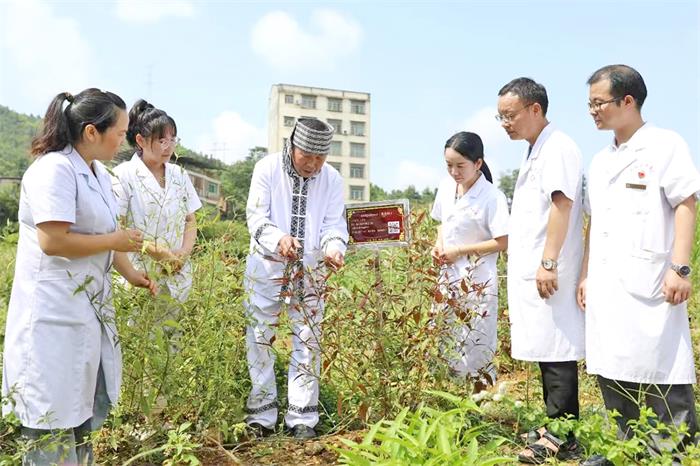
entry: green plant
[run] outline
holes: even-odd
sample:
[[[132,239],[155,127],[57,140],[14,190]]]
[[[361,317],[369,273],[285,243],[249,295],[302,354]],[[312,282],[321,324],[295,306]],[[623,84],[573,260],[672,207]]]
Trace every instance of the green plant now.
[[[502,438],[492,438],[486,442],[480,441],[480,436],[488,426],[479,420],[480,410],[471,399],[462,399],[446,393],[427,391],[429,395],[436,396],[452,404],[453,408],[445,411],[428,407],[421,403],[415,410],[404,408],[392,421],[382,420],[373,425],[361,443],[345,440],[346,448],[338,449],[341,463],[355,466],[374,465],[478,465],[483,466],[501,464],[512,461],[510,458],[497,455],[498,448],[506,440]]]

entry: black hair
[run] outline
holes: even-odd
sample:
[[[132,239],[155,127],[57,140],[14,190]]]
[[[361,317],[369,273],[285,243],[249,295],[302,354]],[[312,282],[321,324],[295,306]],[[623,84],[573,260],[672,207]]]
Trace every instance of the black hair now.
[[[640,110],[647,96],[647,89],[644,81],[640,73],[630,66],[619,64],[602,67],[593,73],[590,77],[587,82],[589,86],[605,79],[610,80],[610,93],[614,98],[621,99],[628,95],[632,96],[635,100],[637,109]],[[620,105],[619,101],[615,104]]]
[[[74,96],[67,92],[60,93],[53,98],[45,114],[41,131],[32,141],[30,153],[35,156],[45,154],[49,152],[62,150],[69,145],[73,145],[81,140],[84,129],[88,125],[93,125],[99,133],[103,133],[109,128],[116,124],[120,110],[126,111],[126,103],[116,94],[94,88],[88,88]],[[68,104],[64,110],[63,105],[67,100]]]
[[[136,140],[137,133],[146,138],[160,139],[165,136],[167,132],[171,132],[173,136],[177,136],[177,127],[173,118],[168,115],[165,111],[156,108],[151,104],[143,99],[139,99],[132,107],[129,113],[129,125],[126,137],[129,144],[136,149],[138,153],[142,153],[142,148],[138,144]]]
[[[546,90],[544,86],[527,77],[521,77],[512,80],[501,88],[498,93],[498,96],[502,96],[508,93],[512,93],[518,97],[527,105],[538,103],[542,109],[544,115],[546,115],[548,108],[548,99]]]
[[[455,134],[448,139],[445,144],[445,149],[450,148],[456,151],[466,159],[475,163],[481,159],[482,163],[480,169],[488,182],[493,183],[492,175],[488,166],[484,160],[484,151],[482,139],[475,133],[462,131]]]

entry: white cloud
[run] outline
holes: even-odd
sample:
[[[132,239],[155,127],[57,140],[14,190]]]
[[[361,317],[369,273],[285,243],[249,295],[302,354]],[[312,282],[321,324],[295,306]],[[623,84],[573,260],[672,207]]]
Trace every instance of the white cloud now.
[[[227,163],[232,163],[246,157],[250,148],[257,146],[267,146],[266,130],[258,128],[244,120],[238,113],[231,111],[225,111],[216,117],[212,122],[211,133],[202,136],[199,140],[198,147],[199,151],[210,155]]]
[[[313,12],[311,19],[311,27],[304,27],[287,13],[280,11],[271,12],[263,17],[254,25],[251,35],[251,44],[254,52],[273,68],[290,70],[291,69],[332,70],[339,60],[353,53],[358,49],[362,39],[362,29],[355,21],[333,10],[321,9]]]
[[[188,0],[118,0],[116,4],[116,13],[119,19],[130,22],[145,23],[156,22],[165,17],[189,17],[193,15],[194,9],[192,2]]]
[[[12,68],[13,83],[17,86],[12,96],[15,101],[19,97],[26,102],[31,102],[27,107],[44,109],[52,97],[62,91],[77,92],[90,85],[91,74],[92,52],[88,42],[82,35],[77,21],[55,13],[47,3],[37,0],[17,0],[5,4],[4,12],[6,16],[3,22],[5,26],[0,34],[0,52],[6,56],[5,63]],[[2,95],[4,103],[10,97]]]

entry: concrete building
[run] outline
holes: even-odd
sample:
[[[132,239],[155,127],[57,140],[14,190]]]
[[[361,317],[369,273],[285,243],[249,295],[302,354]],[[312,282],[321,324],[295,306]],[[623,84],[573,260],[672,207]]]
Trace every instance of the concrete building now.
[[[286,84],[277,84],[272,86],[269,102],[268,131],[268,149],[270,153],[281,151],[293,128],[296,119],[300,117],[313,117],[327,122],[335,127],[335,133],[327,162],[336,168],[344,178],[346,202],[369,201],[370,188],[370,94],[361,92],[339,90]]]

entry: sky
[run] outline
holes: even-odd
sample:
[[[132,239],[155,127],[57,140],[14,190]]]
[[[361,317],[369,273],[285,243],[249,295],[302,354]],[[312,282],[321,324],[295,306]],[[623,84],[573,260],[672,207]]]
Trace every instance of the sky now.
[[[368,92],[371,96],[370,181],[386,189],[435,187],[446,174],[443,152],[444,142],[458,130],[476,131],[484,140],[486,160],[495,175],[519,166],[527,142],[509,140],[495,119],[498,89],[515,77],[528,76],[543,84],[549,93],[549,119],[578,143],[587,166],[594,154],[612,140],[612,133],[597,131],[587,111],[588,89],[585,82],[593,71],[607,64],[624,63],[639,70],[649,90],[642,117],[656,125],[677,130],[689,143],[696,165],[700,166],[700,10],[698,1],[607,0],[511,1],[389,1],[301,2],[154,0],[71,1],[29,0],[0,0],[0,103],[22,113],[42,115],[56,93],[96,87],[118,93],[129,105],[143,97],[175,118],[183,145],[231,163],[246,156],[249,147],[267,145],[268,98],[272,84],[285,83]]]

